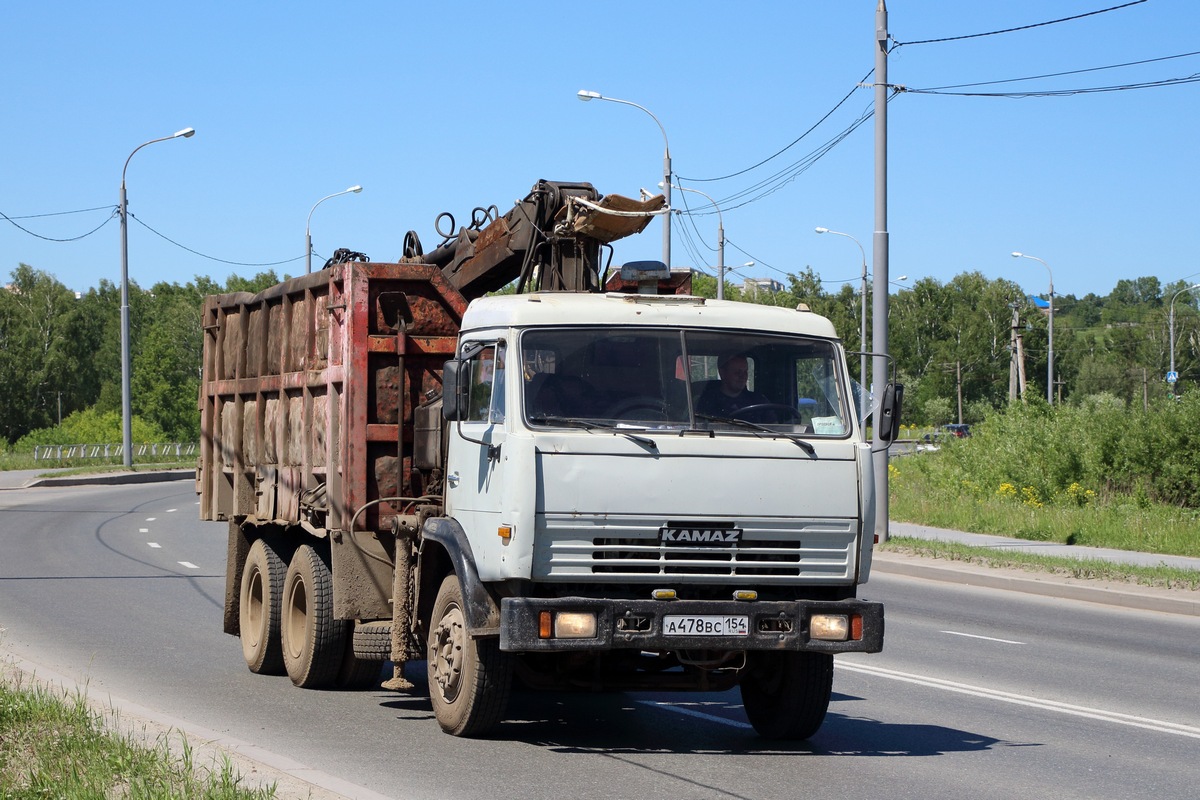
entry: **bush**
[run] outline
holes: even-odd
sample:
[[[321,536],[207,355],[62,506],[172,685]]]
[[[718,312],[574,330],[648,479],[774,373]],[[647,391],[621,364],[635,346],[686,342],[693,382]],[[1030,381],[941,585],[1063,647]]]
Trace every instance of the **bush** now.
[[[72,414],[65,418],[60,426],[39,429],[32,431],[19,439],[13,446],[13,451],[19,453],[32,452],[35,446],[43,445],[98,444],[110,443],[115,444],[122,442],[121,415],[119,411],[100,412],[90,408]],[[135,443],[154,443],[167,441],[166,436],[159,427],[138,417],[132,417],[131,439]]]
[[[1089,398],[1079,405],[1051,407],[1041,401],[1015,405],[991,415],[973,428],[973,436],[943,450],[929,470],[948,470],[941,483],[968,481],[994,492],[1009,483],[1030,507],[1047,501],[1078,505],[1080,498],[1101,494],[1114,498],[1143,496],[1148,501],[1200,509],[1200,393],[1145,410],[1127,406],[1117,398],[1102,395]]]

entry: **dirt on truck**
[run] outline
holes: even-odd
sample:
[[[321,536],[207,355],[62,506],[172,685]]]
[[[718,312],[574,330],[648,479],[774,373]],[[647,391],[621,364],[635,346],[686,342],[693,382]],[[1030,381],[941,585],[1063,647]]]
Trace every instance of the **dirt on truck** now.
[[[229,524],[224,630],[239,637],[247,666],[255,674],[285,674],[300,688],[414,687],[403,675],[407,662],[425,661],[431,703],[440,727],[451,735],[480,735],[502,722],[513,681],[539,690],[722,690],[739,686],[751,725],[765,738],[807,738],[819,728],[829,706],[835,653],[880,651],[883,639],[883,605],[857,597],[869,574],[876,525],[872,457],[841,342],[829,321],[808,311],[704,299],[689,294],[690,275],[641,262],[613,269],[611,242],[642,231],[664,200],[601,196],[590,184],[540,182],[509,212],[477,207],[469,224],[450,232],[429,254],[410,230],[397,263],[374,263],[355,253],[264,291],[208,297],[203,310],[202,451],[196,479],[202,518]],[[874,413],[879,438],[888,443],[898,428],[900,387],[889,387]]]

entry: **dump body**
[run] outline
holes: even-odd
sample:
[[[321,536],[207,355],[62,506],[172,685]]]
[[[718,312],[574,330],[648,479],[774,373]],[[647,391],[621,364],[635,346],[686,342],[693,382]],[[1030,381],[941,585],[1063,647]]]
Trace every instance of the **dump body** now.
[[[440,493],[440,474],[421,465],[436,460],[415,451],[416,419],[423,405],[441,396],[441,364],[454,355],[459,325],[467,303],[436,267],[415,264],[345,263],[277,285],[257,295],[238,293],[208,297],[202,310],[205,339],[201,399],[202,446],[197,481],[202,519],[304,527],[330,539],[337,580],[356,590],[336,593],[341,613],[348,617],[389,618],[392,577],[391,539],[377,541],[373,536],[343,537],[357,511],[356,529],[387,532],[405,499]],[[228,578],[231,587],[238,577],[231,568]]]

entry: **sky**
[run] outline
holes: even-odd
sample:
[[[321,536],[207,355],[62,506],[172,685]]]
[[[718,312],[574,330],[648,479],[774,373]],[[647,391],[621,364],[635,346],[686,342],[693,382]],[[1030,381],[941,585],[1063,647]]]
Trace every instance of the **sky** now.
[[[591,183],[603,194],[636,195],[662,181],[665,130],[677,183],[711,195],[722,212],[730,279],[775,278],[813,268],[830,292],[859,280],[863,261],[853,240],[813,232],[818,225],[854,236],[872,263],[875,222],[875,131],[871,118],[843,136],[873,105],[873,81],[876,0],[804,0],[738,3],[378,2],[63,3],[9,3],[3,32],[4,124],[0,126],[0,214],[0,277],[26,263],[79,292],[121,277],[118,189],[127,158],[129,277],[140,286],[259,273],[303,274],[306,224],[311,223],[315,269],[339,247],[391,262],[401,255],[405,231],[416,230],[427,252],[440,242],[434,218],[448,211],[463,225],[476,207],[510,208],[540,179]],[[1052,276],[1056,295],[1107,295],[1121,279],[1200,280],[1196,191],[1200,174],[1200,82],[1050,96],[980,97],[914,91],[989,82],[946,92],[1036,93],[1153,83],[1200,75],[1200,5],[1193,0],[1150,0],[1056,24],[1031,26],[1122,5],[1129,0],[889,0],[889,83],[906,87],[888,105],[888,276],[947,281],[966,271],[1013,280],[1030,294],[1045,293]],[[717,218],[701,194],[676,191],[672,204],[698,213],[673,219],[672,266],[716,271]],[[661,257],[661,228],[656,220],[642,235],[616,243],[615,263]],[[577,99],[581,88],[643,106]],[[189,126],[193,135],[134,149]],[[323,198],[357,184],[365,190],[320,202]],[[1010,257],[1019,250],[1047,263]]]

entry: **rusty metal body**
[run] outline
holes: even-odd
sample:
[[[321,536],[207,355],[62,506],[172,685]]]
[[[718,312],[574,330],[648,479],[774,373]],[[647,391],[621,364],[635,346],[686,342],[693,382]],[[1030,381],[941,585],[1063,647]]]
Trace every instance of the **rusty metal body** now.
[[[412,500],[440,495],[440,476],[435,461],[418,453],[417,410],[441,394],[441,364],[454,353],[459,324],[467,302],[435,266],[412,264],[346,263],[272,287],[257,295],[239,293],[208,297],[203,312],[205,343],[201,397],[202,450],[197,477],[202,519],[287,527],[301,526],[317,537],[329,536],[336,576],[358,590],[335,592],[341,618],[389,617],[393,558],[392,519],[411,510]],[[231,552],[231,567],[240,559]]]

